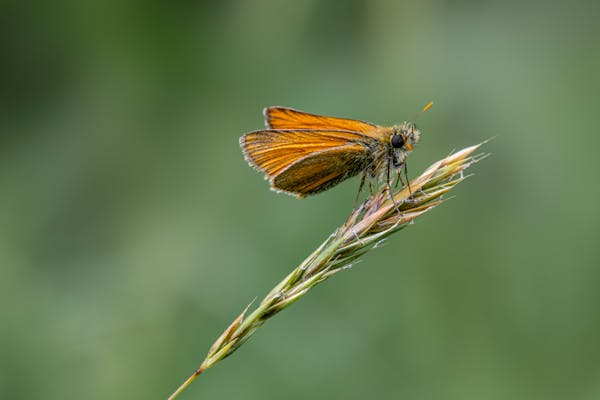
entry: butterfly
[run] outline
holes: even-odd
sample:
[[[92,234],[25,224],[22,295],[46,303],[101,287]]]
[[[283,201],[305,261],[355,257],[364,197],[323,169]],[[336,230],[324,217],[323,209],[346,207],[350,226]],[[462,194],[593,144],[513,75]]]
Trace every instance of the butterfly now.
[[[370,178],[369,182],[386,179],[389,189],[391,172],[398,172],[398,180],[403,167],[406,175],[406,159],[420,139],[421,134],[413,122],[406,121],[401,124],[387,127],[359,120],[332,117],[308,113],[285,107],[274,106],[263,109],[267,129],[250,132],[242,136],[239,141],[246,160],[254,168],[264,173],[270,184],[272,190],[289,194],[300,198],[325,191],[347,179],[362,173],[359,195],[366,177]],[[434,104],[430,102],[422,111],[428,110]]]

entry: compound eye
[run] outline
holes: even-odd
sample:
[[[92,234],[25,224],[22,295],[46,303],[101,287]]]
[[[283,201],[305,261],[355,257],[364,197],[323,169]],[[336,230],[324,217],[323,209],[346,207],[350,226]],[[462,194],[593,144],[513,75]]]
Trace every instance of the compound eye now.
[[[391,140],[391,144],[393,148],[401,148],[404,144],[404,138],[402,135],[396,134],[394,135],[393,135]]]

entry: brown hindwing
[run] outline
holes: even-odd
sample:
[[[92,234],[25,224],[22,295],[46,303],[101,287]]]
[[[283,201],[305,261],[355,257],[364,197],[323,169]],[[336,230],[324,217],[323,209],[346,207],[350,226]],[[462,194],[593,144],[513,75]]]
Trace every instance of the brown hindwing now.
[[[282,191],[302,197],[324,191],[357,174],[364,170],[369,163],[368,154],[364,145],[357,143],[353,143],[311,154],[290,165],[270,180],[272,188],[278,191]]]

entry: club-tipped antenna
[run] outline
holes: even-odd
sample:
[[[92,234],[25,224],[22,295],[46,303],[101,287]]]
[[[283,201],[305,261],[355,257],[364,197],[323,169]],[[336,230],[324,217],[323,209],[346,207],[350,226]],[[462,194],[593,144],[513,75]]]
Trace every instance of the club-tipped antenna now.
[[[432,108],[433,104],[433,101],[431,101],[422,109],[421,113],[423,113],[427,111]]]
[[[412,119],[413,122],[417,120],[421,115],[433,107],[433,101],[430,101],[421,111],[416,114],[415,115]]]

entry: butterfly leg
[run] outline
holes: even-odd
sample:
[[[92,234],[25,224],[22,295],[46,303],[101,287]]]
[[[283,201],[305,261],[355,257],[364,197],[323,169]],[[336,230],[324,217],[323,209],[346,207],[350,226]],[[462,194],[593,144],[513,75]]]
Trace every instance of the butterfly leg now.
[[[361,179],[355,201],[354,205],[353,210],[356,210],[360,196],[360,194],[363,188],[365,181],[366,177],[366,173],[363,173]]]
[[[405,177],[409,191],[410,197],[412,197],[412,189],[411,191],[409,176],[408,178],[407,166],[406,161],[403,165],[403,166]]]
[[[390,173],[391,169],[390,165],[391,163],[391,159],[388,159],[387,168],[387,172],[386,170],[387,175],[386,180],[387,189],[391,200],[396,210],[400,215],[401,213],[398,206],[398,205],[395,200],[390,183]]]
[[[397,175],[396,176],[394,187],[396,189],[401,182],[403,187],[404,185],[404,183],[401,177],[401,171],[398,171]]]

